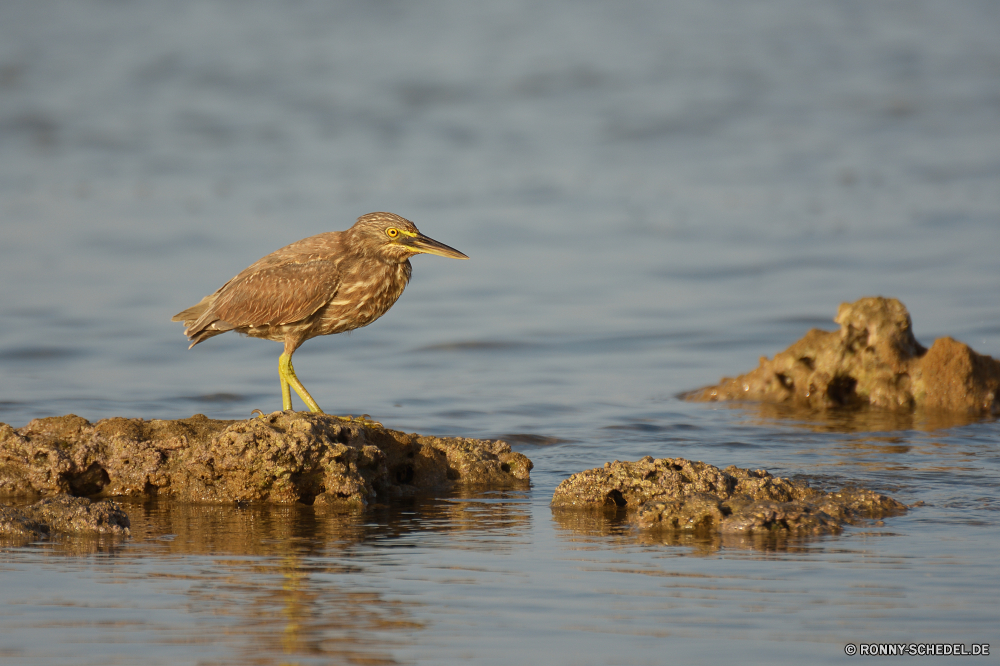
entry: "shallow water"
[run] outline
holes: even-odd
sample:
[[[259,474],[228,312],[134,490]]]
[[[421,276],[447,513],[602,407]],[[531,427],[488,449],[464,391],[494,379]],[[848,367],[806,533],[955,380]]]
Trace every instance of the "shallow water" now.
[[[427,3],[5,3],[0,12],[0,420],[16,426],[46,415],[240,418],[279,407],[276,344],[224,335],[190,350],[170,318],[268,251],[320,231],[345,228],[361,213],[389,209],[472,257],[467,263],[417,256],[408,291],[381,321],[348,335],[311,340],[295,354],[297,371],[323,408],[346,415],[366,413],[397,430],[506,439],[536,463],[527,492],[431,498],[357,515],[321,515],[309,507],[226,507],[131,503],[134,537],[125,543],[73,539],[0,550],[0,662],[20,663],[714,663],[729,656],[780,663],[839,663],[847,642],[989,642],[997,633],[999,422],[836,414],[820,418],[766,407],[685,404],[677,394],[751,368],[814,327],[830,328],[838,303],[874,294],[898,297],[907,305],[922,343],[947,334],[1000,358],[1000,67],[1000,9],[994,2],[800,3],[776,1],[733,4]],[[677,456],[807,477],[820,484],[861,483],[918,506],[907,515],[826,538],[756,547],[704,542],[658,543],[630,532],[624,524],[552,513],[552,489],[572,472],[645,455]]]

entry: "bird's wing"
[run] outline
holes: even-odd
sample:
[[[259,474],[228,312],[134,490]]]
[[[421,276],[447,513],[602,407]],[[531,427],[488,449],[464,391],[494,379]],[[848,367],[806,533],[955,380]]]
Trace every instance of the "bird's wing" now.
[[[266,266],[242,273],[221,289],[212,309],[216,317],[234,327],[290,324],[309,317],[334,297],[339,289],[340,277],[333,262],[326,260],[315,260],[298,263],[286,263],[275,266]]]

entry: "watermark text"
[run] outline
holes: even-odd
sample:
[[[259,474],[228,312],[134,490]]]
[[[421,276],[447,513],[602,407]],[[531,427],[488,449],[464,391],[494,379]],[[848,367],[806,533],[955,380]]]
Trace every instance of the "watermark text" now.
[[[845,647],[845,653],[849,656],[988,656],[990,652],[990,644],[938,643],[848,643]]]

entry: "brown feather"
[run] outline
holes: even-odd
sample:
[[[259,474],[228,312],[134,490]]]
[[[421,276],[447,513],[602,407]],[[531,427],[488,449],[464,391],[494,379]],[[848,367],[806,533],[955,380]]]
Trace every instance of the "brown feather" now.
[[[258,260],[216,291],[173,317],[173,321],[183,321],[191,347],[211,337],[233,330],[249,336],[285,342],[279,368],[283,390],[283,407],[290,410],[289,386],[295,390],[312,411],[321,411],[295,375],[290,356],[306,340],[319,335],[335,334],[368,325],[384,314],[401,295],[411,275],[410,256],[424,252],[461,259],[468,258],[456,250],[422,235],[410,221],[390,213],[372,213],[361,217],[348,231],[324,233],[295,242]]]
[[[208,338],[232,330],[254,337],[283,341],[293,350],[306,340],[315,336],[337,333],[368,325],[387,311],[402,293],[412,272],[408,257],[419,251],[391,241],[384,230],[391,226],[410,233],[419,233],[411,222],[390,213],[373,213],[361,217],[353,227],[345,231],[324,233],[295,242],[260,259],[197,304],[175,315],[172,320],[185,322],[185,332],[193,346]]]
[[[335,263],[327,260],[314,260],[303,263],[290,263],[267,267],[257,271],[240,273],[215,299],[212,309],[214,315],[234,328],[268,325],[272,326],[297,322],[313,314],[335,296],[340,282]]]

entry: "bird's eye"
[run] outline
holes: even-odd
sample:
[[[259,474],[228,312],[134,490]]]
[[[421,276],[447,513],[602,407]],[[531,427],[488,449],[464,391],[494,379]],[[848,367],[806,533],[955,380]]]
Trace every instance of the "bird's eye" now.
[[[396,238],[399,234],[400,232],[395,228],[388,228],[385,233],[386,233],[388,237],[392,238]]]

